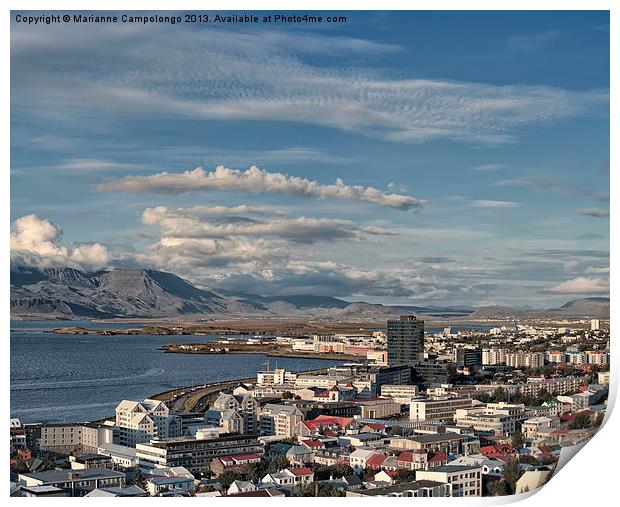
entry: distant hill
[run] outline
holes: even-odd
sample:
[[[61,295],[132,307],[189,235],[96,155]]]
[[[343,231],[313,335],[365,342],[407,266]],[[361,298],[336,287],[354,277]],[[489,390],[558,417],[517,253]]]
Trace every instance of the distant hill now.
[[[594,318],[608,319],[610,314],[610,302],[609,298],[599,297],[590,297],[592,298],[575,299],[568,302],[559,308],[555,308],[539,310],[527,310],[501,306],[488,306],[478,308],[468,316],[472,319],[484,319],[488,320],[499,319],[519,319],[531,317],[550,318],[571,318],[580,317],[585,318],[589,317]]]
[[[155,270],[118,268],[87,272],[65,267],[42,269],[30,267],[18,267],[11,270],[11,318],[60,319],[98,318],[143,318],[198,315],[310,318],[337,320],[384,320],[403,314],[416,314],[428,319],[437,318],[462,317],[473,319],[508,319],[539,315],[558,316],[589,316],[603,318],[609,317],[609,298],[591,298],[574,300],[557,309],[545,310],[522,310],[497,306],[482,307],[475,310],[465,307],[392,306],[362,302],[349,302],[335,297],[304,295],[266,296],[247,294],[235,294],[208,288],[199,288],[175,274]]]

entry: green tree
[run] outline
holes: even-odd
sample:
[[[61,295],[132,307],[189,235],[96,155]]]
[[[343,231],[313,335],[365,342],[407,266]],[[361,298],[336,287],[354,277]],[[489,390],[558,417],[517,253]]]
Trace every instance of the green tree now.
[[[520,428],[517,428],[517,429],[513,434],[511,438],[511,443],[513,448],[516,449],[521,449],[524,445],[524,437],[522,433]]]
[[[133,471],[132,477],[130,483],[142,489],[146,489],[147,482],[146,477],[140,468],[137,466],[132,469]]]
[[[508,400],[508,396],[505,390],[501,387],[497,387],[493,392],[493,398],[495,402],[507,402]]]
[[[579,412],[574,415],[569,424],[568,427],[571,430],[585,429],[591,427],[591,419],[589,414],[584,411],[583,412]]]
[[[239,480],[243,480],[242,474],[238,471],[231,470],[227,470],[222,473],[218,478],[220,486],[220,491],[227,491],[230,486],[234,481]]]
[[[594,425],[596,427],[600,427],[602,424],[605,416],[603,412],[598,412],[595,418]]]
[[[289,391],[284,391],[282,395],[282,399],[292,399],[294,398],[294,394],[293,393]]]
[[[413,470],[403,469],[399,469],[398,468],[397,473],[395,480],[396,483],[400,483],[409,482],[415,481],[415,471]]]
[[[288,459],[285,455],[279,455],[270,462],[267,468],[267,472],[277,472],[284,469],[289,467],[290,463]]]
[[[268,463],[262,460],[255,463],[249,463],[243,466],[241,470],[241,473],[245,479],[256,483],[267,473]]]
[[[521,475],[521,472],[518,458],[513,458],[509,461],[508,461],[504,468],[503,474],[503,478],[506,484],[507,488],[509,494],[514,494],[516,490],[516,484]]]
[[[498,481],[492,481],[488,483],[487,488],[488,494],[491,496],[504,496],[508,494],[508,490],[507,489],[505,480],[500,480]]]

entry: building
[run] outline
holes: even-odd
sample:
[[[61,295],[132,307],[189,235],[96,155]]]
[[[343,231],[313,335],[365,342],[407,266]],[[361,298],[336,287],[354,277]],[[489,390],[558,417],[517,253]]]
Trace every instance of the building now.
[[[421,480],[428,480],[451,485],[451,496],[456,497],[471,497],[482,496],[482,469],[477,465],[466,466],[447,465],[435,468],[428,470],[420,470],[416,472],[416,479]]]
[[[389,448],[396,450],[405,450],[425,452],[442,452],[447,455],[454,454],[468,454],[474,449],[479,448],[480,444],[478,439],[470,435],[464,435],[452,432],[444,432],[446,433],[426,434],[421,434],[408,437],[392,437],[390,441]]]
[[[205,415],[205,419],[207,424],[220,427],[227,433],[243,433],[243,420],[240,414],[234,409],[224,409],[210,408]]]
[[[540,416],[527,419],[523,421],[521,429],[525,438],[534,439],[539,437],[542,430],[556,429],[560,427],[560,418],[556,416],[548,417]]]
[[[454,360],[458,368],[468,368],[480,366],[483,364],[482,359],[482,350],[478,348],[457,348],[454,352]]]
[[[361,418],[366,419],[382,419],[401,414],[401,403],[395,401],[390,398],[376,398],[378,399],[361,400],[356,403],[360,409]]]
[[[82,470],[69,470],[63,469],[34,473],[30,473],[20,474],[18,478],[19,483],[27,487],[40,486],[51,486],[64,491],[68,497],[80,497],[84,496],[94,489],[116,487],[121,488],[125,486],[125,473],[118,472],[104,468],[91,468]]]
[[[256,453],[252,453],[248,454],[244,454],[228,456],[224,456],[216,458],[211,462],[210,469],[215,475],[216,477],[227,471],[236,471],[251,463],[259,463],[261,460],[261,455]]]
[[[173,415],[165,403],[158,400],[146,399],[141,402],[123,400],[116,408],[116,425],[119,429],[119,445],[134,446],[139,443],[147,442],[152,439],[176,437],[181,435],[181,419],[177,416]]]
[[[412,383],[419,385],[422,388],[429,388],[435,386],[439,386],[450,383],[450,371],[446,363],[428,360],[416,363],[412,368]]]
[[[239,432],[253,434],[258,433],[257,422],[257,416],[259,408],[255,398],[248,392],[237,394],[231,394],[221,393],[215,401],[212,408],[223,410],[235,410],[241,416],[242,422],[242,426]],[[282,369],[274,371],[279,372],[275,381],[284,380],[288,381],[291,374],[294,380],[295,375]],[[272,372],[261,372],[265,374]]]
[[[482,365],[502,365],[506,364],[506,354],[509,353],[507,349],[494,348],[490,349],[483,349],[482,354]]]
[[[471,408],[473,401],[471,398],[457,398],[442,397],[438,398],[414,400],[410,402],[410,419],[420,421],[453,421],[457,409],[467,409]]]
[[[386,397],[391,397],[393,400],[403,404],[408,403],[414,398],[418,396],[418,386],[414,385],[403,385],[385,384],[381,386],[381,396]]]
[[[545,353],[541,352],[531,352],[518,351],[506,353],[505,360],[505,364],[514,368],[535,368],[544,366],[545,358]]]
[[[243,454],[262,454],[263,446],[254,435],[224,434],[206,435],[206,438],[179,437],[160,440],[153,440],[149,443],[136,444],[136,455],[139,465],[146,468],[182,466],[193,472],[202,471],[204,467],[209,466],[213,458]]]
[[[502,435],[511,436],[516,430],[517,424],[525,418],[525,406],[522,404],[510,404],[502,402],[498,403],[489,403],[483,406],[466,409],[458,409],[455,414],[456,424],[460,427],[472,428],[477,431],[492,432],[496,435]]]
[[[98,454],[102,454],[110,456],[112,463],[121,468],[131,468],[137,465],[136,450],[134,447],[121,446],[121,445],[109,443],[103,443],[97,450]]]
[[[361,490],[347,490],[346,495],[348,497],[445,497],[451,497],[451,485],[431,480],[416,480],[416,481],[369,489]]]
[[[181,476],[156,476],[154,477],[149,477],[147,481],[147,490],[151,496],[166,496],[181,495],[186,496],[195,491],[194,479]]]
[[[388,320],[387,325],[387,338],[388,360],[389,366],[412,365],[424,359],[424,321],[418,321],[415,316],[404,315],[398,320]]]
[[[259,427],[260,435],[273,435],[285,437],[291,437],[296,436],[300,424],[303,420],[303,413],[296,407],[287,405],[271,404],[267,403],[261,410],[259,420]]]
[[[590,322],[590,330],[594,331],[595,330],[600,330],[600,320],[598,319],[592,319]]]

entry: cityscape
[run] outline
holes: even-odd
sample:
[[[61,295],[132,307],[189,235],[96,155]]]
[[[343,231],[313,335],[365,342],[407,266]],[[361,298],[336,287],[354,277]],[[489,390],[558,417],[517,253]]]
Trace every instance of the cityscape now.
[[[468,11],[208,12],[11,12],[10,497],[357,497],[497,497],[530,494],[546,485],[579,447],[591,439],[606,421],[610,383],[610,310],[609,11]]]

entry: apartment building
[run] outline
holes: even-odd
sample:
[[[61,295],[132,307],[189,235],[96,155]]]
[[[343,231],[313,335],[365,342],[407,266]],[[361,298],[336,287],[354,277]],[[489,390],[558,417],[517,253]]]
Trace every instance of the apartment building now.
[[[433,398],[414,400],[410,402],[410,419],[421,421],[453,421],[456,409],[471,408],[473,400],[471,398],[459,397],[452,398],[448,397]]]
[[[116,425],[119,429],[119,444],[132,447],[139,443],[147,442],[154,438],[166,438],[180,436],[182,427],[181,420],[178,416],[173,415],[165,403],[158,400],[146,399],[141,402],[122,400],[116,408]]]
[[[484,406],[467,409],[461,409],[457,410],[455,416],[457,426],[461,427],[472,428],[479,431],[493,431],[495,435],[502,435],[511,436],[516,430],[517,424],[525,418],[525,406],[522,404],[510,404],[501,402],[499,403],[489,403]]]
[[[115,471],[104,468],[91,468],[80,470],[70,470],[62,469],[40,472],[20,474],[18,477],[18,483],[28,487],[43,486],[50,486],[63,490],[67,496],[74,497],[82,497],[95,489],[102,488],[122,488],[125,484],[125,473]]]
[[[467,466],[446,465],[444,466],[435,468],[428,470],[420,470],[416,472],[416,480],[427,480],[450,484],[451,488],[451,496],[456,497],[477,497],[482,496],[482,471],[481,467],[473,465]]]
[[[303,420],[303,414],[299,409],[293,406],[274,404],[266,404],[261,410],[259,418],[259,429],[260,435],[273,435],[287,437],[292,437],[296,436],[300,424]]]
[[[200,471],[211,462],[214,458],[244,454],[262,454],[263,446],[254,435],[224,434],[206,434],[204,438],[180,437],[157,440],[153,440],[148,443],[141,443],[136,445],[136,457],[140,465],[149,468],[182,466],[193,472]]]
[[[386,397],[391,397],[395,401],[403,404],[412,402],[412,398],[418,397],[419,391],[418,386],[414,385],[403,385],[385,384],[381,386],[381,396]]]

